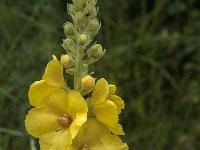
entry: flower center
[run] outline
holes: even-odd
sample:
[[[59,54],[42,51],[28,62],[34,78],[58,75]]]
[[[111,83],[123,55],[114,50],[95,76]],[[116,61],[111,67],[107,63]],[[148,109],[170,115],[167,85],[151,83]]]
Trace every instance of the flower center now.
[[[57,119],[59,123],[67,127],[69,127],[72,121],[70,117],[66,114],[65,113],[62,117],[58,117],[58,119]]]
[[[91,150],[88,145],[84,145],[81,149],[82,150]]]

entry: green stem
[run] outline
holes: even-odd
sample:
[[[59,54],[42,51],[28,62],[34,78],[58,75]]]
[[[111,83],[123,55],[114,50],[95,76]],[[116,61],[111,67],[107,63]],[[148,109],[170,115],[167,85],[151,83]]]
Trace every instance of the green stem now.
[[[75,60],[76,74],[74,76],[74,88],[76,91],[80,91],[81,87],[81,79],[83,78],[84,68],[82,58],[83,60],[84,51],[81,47],[80,48],[78,44],[77,46],[76,58]]]

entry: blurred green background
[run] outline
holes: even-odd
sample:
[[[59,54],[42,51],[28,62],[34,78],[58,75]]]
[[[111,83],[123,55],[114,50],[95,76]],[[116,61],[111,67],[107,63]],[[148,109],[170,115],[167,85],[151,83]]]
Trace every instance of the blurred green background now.
[[[102,23],[102,27],[96,40],[98,40],[107,50],[106,55],[97,63],[91,67],[91,71],[95,71],[95,78],[105,77],[111,83],[115,83],[118,88],[118,94],[126,101],[126,108],[121,115],[121,119],[126,135],[123,140],[128,143],[130,150],[200,150],[200,35],[200,4],[198,0],[99,0],[98,5],[100,8],[98,17]],[[30,139],[24,128],[24,118],[27,112],[31,107],[28,101],[27,94],[30,84],[40,79],[44,71],[46,65],[51,58],[52,53],[58,55],[65,52],[60,45],[65,37],[63,31],[63,25],[65,21],[70,19],[66,12],[66,4],[72,1],[60,0],[0,0],[0,150],[29,150],[34,141]]]

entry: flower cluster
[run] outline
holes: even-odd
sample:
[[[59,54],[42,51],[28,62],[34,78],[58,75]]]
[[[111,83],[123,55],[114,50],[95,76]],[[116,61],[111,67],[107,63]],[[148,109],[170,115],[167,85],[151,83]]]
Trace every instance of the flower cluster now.
[[[28,113],[25,119],[25,125],[28,132],[30,134],[36,138],[39,138],[40,148],[42,150],[113,150],[127,150],[128,148],[127,144],[122,142],[118,135],[125,135],[119,122],[119,115],[124,107],[124,101],[116,95],[116,89],[115,85],[111,85],[103,78],[95,82],[95,80],[88,71],[88,65],[95,62],[103,56],[105,52],[102,48],[100,44],[91,44],[92,40],[97,33],[100,27],[100,24],[96,17],[98,9],[95,7],[96,3],[96,0],[73,0],[74,4],[68,4],[68,12],[72,17],[73,23],[67,22],[64,26],[64,30],[67,37],[63,42],[63,46],[66,50],[66,54],[62,55],[60,61],[54,55],[52,60],[48,63],[44,73],[42,79],[33,83],[30,87],[28,95],[30,103],[33,107]],[[74,76],[74,87],[70,88],[65,78],[65,72]]]

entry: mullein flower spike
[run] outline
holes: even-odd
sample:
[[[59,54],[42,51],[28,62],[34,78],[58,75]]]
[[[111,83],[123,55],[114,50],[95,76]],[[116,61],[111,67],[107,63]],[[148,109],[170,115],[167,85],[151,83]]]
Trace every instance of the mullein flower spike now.
[[[62,47],[66,50],[66,54],[62,54],[59,62],[55,55],[52,60],[48,63],[43,76],[41,80],[34,82],[30,87],[28,95],[30,104],[34,107],[26,114],[25,123],[25,127],[29,134],[36,138],[39,138],[40,148],[42,150],[114,150],[128,150],[127,144],[123,143],[118,135],[124,135],[122,127],[119,123],[119,115],[121,111],[125,107],[124,102],[119,96],[115,95],[116,91],[115,85],[109,85],[107,81],[102,78],[95,83],[95,78],[90,75],[88,66],[96,62],[104,55],[106,50],[99,44],[92,40],[97,34],[101,25],[97,18],[96,18],[98,10],[95,6],[97,2],[96,0],[72,0],[74,4],[68,4],[68,13],[72,18],[72,22],[66,22],[64,25],[64,32],[67,38],[63,40]],[[67,83],[64,77],[65,73],[74,76],[74,83],[72,87]]]

